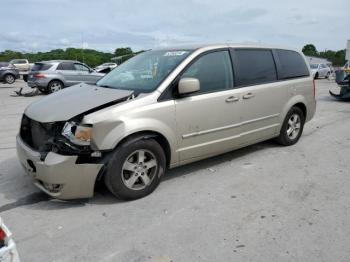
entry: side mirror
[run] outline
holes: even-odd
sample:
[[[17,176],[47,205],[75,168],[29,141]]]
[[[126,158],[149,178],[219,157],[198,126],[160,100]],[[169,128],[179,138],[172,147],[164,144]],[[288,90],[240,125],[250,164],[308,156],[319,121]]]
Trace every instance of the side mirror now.
[[[178,84],[178,92],[181,96],[182,95],[188,94],[196,92],[200,90],[200,83],[198,79],[196,78],[181,78]]]

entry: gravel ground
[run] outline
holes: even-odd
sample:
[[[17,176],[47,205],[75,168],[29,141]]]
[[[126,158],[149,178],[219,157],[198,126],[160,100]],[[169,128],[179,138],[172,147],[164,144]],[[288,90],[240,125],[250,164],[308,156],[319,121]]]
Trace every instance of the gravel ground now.
[[[223,155],[169,171],[158,189],[148,197],[133,202],[121,202],[113,198],[104,187],[99,187],[93,199],[70,202],[51,200],[34,187],[18,163],[15,148],[15,136],[18,130],[21,114],[26,106],[41,97],[11,97],[13,91],[26,84],[18,80],[13,86],[0,84],[0,214],[14,234],[23,261],[154,261],[162,262],[197,261],[349,261],[350,255],[350,110],[349,103],[333,100],[328,93],[329,88],[337,90],[336,84],[326,80],[317,80],[317,111],[313,120],[306,125],[300,141],[293,147],[281,147],[271,142],[265,142]]]

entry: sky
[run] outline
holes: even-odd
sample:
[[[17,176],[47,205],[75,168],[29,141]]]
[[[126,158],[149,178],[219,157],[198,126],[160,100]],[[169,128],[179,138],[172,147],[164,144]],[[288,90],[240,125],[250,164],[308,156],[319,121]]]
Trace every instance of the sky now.
[[[316,0],[248,0],[239,1],[233,0],[180,0],[174,1],[160,0],[30,0],[0,0],[0,26],[0,52],[6,49],[29,52],[46,51],[57,48],[80,47],[95,49],[103,51],[112,52],[118,47],[130,47],[135,51],[160,47],[204,43],[255,43],[279,45],[301,49],[305,44],[313,43],[320,52],[326,49],[336,50],[344,49],[346,45],[346,40],[350,38],[350,0],[336,0],[332,1]]]

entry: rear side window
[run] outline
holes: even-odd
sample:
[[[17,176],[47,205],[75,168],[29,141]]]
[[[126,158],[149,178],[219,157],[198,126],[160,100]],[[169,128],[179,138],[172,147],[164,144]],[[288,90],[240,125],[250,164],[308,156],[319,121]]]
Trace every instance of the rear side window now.
[[[64,62],[60,63],[57,67],[57,70],[75,70],[75,68],[74,63]]]
[[[235,73],[237,85],[242,86],[260,84],[272,82],[277,80],[277,75],[276,68],[273,56],[272,51],[263,49],[260,50],[256,49],[235,49],[234,53],[234,57]]]
[[[279,60],[281,67],[280,78],[284,79],[300,77],[309,76],[309,73],[308,68],[302,56],[297,52],[289,50],[283,50],[280,49],[276,50]]]
[[[35,63],[32,68],[31,71],[44,71],[50,69],[52,66],[52,64],[44,63]]]
[[[200,83],[200,91],[195,94],[201,93],[205,93],[218,91],[233,88],[233,78],[232,67],[229,52],[227,51],[217,51],[210,53],[206,54],[198,58],[193,64],[189,66],[183,74],[182,78],[186,77],[190,77],[197,78]]]

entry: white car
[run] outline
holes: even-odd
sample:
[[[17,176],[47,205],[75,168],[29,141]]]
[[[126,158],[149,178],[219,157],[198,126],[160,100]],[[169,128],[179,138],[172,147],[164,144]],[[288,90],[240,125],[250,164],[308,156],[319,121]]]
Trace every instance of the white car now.
[[[20,262],[19,256],[17,251],[15,242],[12,238],[12,234],[7,227],[6,227],[1,218],[0,219],[0,262]]]
[[[320,77],[323,77],[328,78],[331,73],[331,68],[326,64],[310,64],[311,71],[314,78],[316,79]]]
[[[94,68],[94,70],[98,72],[105,69],[109,68],[111,70],[115,68],[116,66],[117,68],[117,64],[115,63],[105,63],[103,64],[102,64]]]

